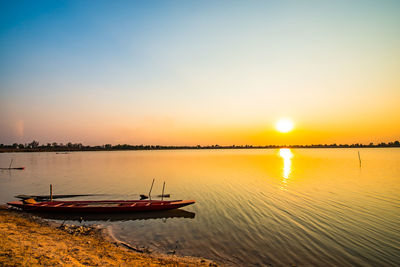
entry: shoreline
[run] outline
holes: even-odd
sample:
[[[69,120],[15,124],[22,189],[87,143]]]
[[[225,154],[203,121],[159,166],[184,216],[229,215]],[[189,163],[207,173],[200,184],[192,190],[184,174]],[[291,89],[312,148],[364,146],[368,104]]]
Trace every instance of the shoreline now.
[[[0,208],[0,262],[6,266],[55,265],[65,265],[82,266],[86,265],[95,266],[109,265],[150,266],[220,266],[211,260],[186,256],[178,256],[151,252],[146,249],[141,249],[133,247],[117,239],[109,228],[104,228],[96,226],[80,226],[55,223],[35,216],[25,212],[7,208],[5,205]]]
[[[367,145],[359,146],[353,146],[349,145],[345,146],[340,145],[336,146],[326,146],[322,145],[308,146],[286,145],[288,146],[259,146],[239,147],[241,146],[233,147],[226,147],[222,146],[216,147],[203,147],[199,148],[193,147],[182,147],[168,148],[130,149],[98,149],[94,148],[86,149],[56,149],[52,150],[44,149],[4,149],[0,148],[0,153],[48,153],[65,154],[69,154],[75,152],[110,152],[133,151],[166,151],[189,150],[239,150],[262,149],[280,149],[284,148],[295,149],[365,149],[372,148],[376,149],[383,148],[400,148],[400,145],[376,146],[371,146]]]

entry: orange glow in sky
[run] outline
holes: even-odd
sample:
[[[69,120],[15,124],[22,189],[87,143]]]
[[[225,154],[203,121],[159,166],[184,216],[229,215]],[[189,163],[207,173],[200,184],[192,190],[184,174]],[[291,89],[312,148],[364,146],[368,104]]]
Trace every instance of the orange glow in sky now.
[[[373,143],[394,141],[400,139],[400,30],[400,2],[372,1],[362,5],[337,1],[316,1],[312,3],[269,2],[202,2],[188,1],[162,5],[132,1],[121,4],[108,3],[106,8],[95,1],[89,2],[18,4],[11,1],[1,4],[0,51],[0,144],[25,143],[35,140],[40,142],[83,143],[88,145],[111,144],[190,145],[263,145]],[[290,121],[279,121],[283,116],[288,116]]]

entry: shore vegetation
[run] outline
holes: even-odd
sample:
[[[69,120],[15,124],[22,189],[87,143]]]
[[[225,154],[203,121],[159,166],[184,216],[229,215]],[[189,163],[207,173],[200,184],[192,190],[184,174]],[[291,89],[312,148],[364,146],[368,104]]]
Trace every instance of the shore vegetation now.
[[[214,145],[207,145],[203,146],[199,145],[193,146],[176,146],[154,145],[146,145],[142,144],[138,145],[122,144],[113,145],[111,144],[107,144],[91,146],[80,143],[75,143],[69,142],[66,144],[54,142],[50,143],[42,144],[35,140],[31,141],[33,142],[22,144],[23,143],[4,144],[0,144],[0,152],[57,152],[80,151],[107,151],[130,150],[168,150],[191,149],[265,149],[288,148],[369,148],[392,147],[400,147],[400,142],[398,141],[389,142],[387,143],[383,142],[375,144],[371,142],[367,144],[358,143],[352,144],[321,144],[299,145],[289,145],[285,144],[281,145],[264,145],[260,146],[252,145],[235,145],[225,146],[216,144]]]

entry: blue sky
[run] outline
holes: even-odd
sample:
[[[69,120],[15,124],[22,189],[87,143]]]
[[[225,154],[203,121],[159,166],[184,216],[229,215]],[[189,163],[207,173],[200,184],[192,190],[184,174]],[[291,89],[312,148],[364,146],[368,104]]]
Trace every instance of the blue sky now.
[[[333,2],[311,1],[32,1],[0,1],[0,143],[25,142],[36,139],[42,142],[133,143],[187,144],[208,143],[273,143],[287,141],[302,143],[312,142],[304,136],[313,136],[317,142],[338,142],[366,141],[370,137],[376,141],[396,138],[399,133],[397,117],[399,110],[394,100],[399,97],[400,1],[337,1]],[[303,132],[283,139],[268,132],[279,117],[291,117]],[[381,128],[382,132],[364,132],[371,128]],[[348,128],[358,122],[359,132]]]

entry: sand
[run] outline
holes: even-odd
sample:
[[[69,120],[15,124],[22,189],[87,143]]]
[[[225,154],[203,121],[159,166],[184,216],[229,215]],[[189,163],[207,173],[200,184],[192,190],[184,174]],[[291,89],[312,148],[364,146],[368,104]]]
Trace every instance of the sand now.
[[[26,213],[2,208],[0,211],[0,265],[3,266],[62,266],[161,266],[217,266],[215,263],[205,259],[173,256],[158,254],[139,253],[127,248],[121,243],[116,241],[109,236],[105,235],[104,229],[89,227],[84,227],[65,225],[60,225],[43,220]]]

